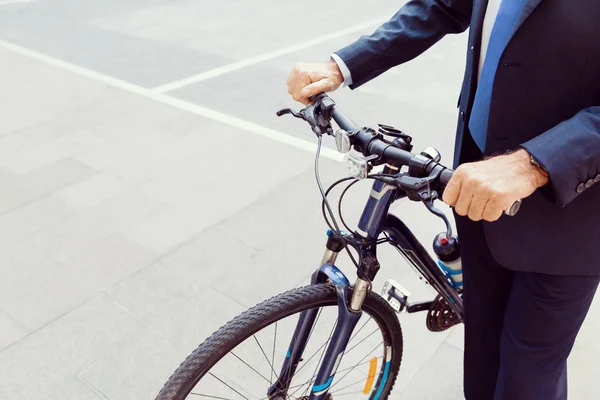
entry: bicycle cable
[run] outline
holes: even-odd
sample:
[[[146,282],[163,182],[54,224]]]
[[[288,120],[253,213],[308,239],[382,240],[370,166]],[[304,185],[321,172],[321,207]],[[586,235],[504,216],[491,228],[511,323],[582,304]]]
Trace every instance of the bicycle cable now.
[[[343,191],[338,204],[338,211],[341,220],[345,228],[351,233],[351,229],[345,222],[341,213],[341,205],[343,197],[350,187],[360,180],[353,177],[342,178],[335,182],[325,191],[320,178],[319,167],[320,156],[322,144],[322,137],[318,135],[317,149],[315,159],[315,176],[322,199],[322,212],[326,223],[336,236],[343,242],[343,246],[351,260],[357,269],[360,277],[370,282],[370,281],[360,270],[360,263],[357,262],[350,250],[349,244],[356,245],[361,244],[353,238],[343,234],[336,219],[327,197],[331,190],[338,185],[346,181],[354,179]],[[366,177],[369,179],[376,179],[380,177],[392,177],[395,175],[389,174],[373,174]],[[326,214],[328,213],[331,220],[331,224]],[[360,252],[358,252],[358,258],[361,258]],[[379,240],[375,242],[379,244]],[[350,243],[351,239],[353,243]]]
[[[342,209],[341,209],[344,196],[351,187],[359,181],[360,180],[356,179],[353,182],[349,183],[346,187],[342,192],[340,196],[340,198],[338,202],[338,212],[341,221],[344,226],[348,231],[352,231],[350,227],[347,225],[345,221],[342,213]]]
[[[349,180],[356,180],[350,183],[347,188],[343,191],[342,195],[339,200],[338,209],[338,213],[343,224],[346,229],[350,232],[353,230],[345,223],[343,216],[341,212],[341,202],[343,201],[343,197],[347,190],[359,180],[353,177],[346,177],[338,180],[331,184],[325,192],[325,196],[328,197],[330,192],[337,186],[342,183]],[[330,222],[327,216],[326,208],[324,200],[322,203],[321,208],[323,217],[328,227],[334,232],[335,229]],[[380,177],[395,177],[391,174],[372,174],[367,176],[367,179],[376,179]],[[355,243],[356,245],[360,244],[357,240]]]
[[[318,141],[314,167],[315,169],[315,175],[318,187],[322,197],[324,203],[330,216],[335,229],[330,226],[334,233],[344,244],[344,248],[348,254],[351,260],[356,267],[359,272],[360,270],[360,264],[356,260],[351,252],[348,247],[348,241],[341,232],[334,215],[322,185],[319,172],[319,166],[320,156],[322,144],[322,136],[318,136]]]

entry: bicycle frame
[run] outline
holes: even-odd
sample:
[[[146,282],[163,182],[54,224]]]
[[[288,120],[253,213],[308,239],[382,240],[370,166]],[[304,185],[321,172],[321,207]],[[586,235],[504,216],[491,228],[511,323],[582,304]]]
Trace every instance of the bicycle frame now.
[[[343,241],[330,232],[321,266],[312,276],[311,285],[330,281],[335,286],[338,299],[338,320],[310,394],[310,400],[324,400],[333,381],[338,367],[351,336],[362,315],[361,306],[380,267],[376,256],[377,240],[384,231],[390,239],[390,243],[409,261],[424,278],[450,305],[455,312],[462,318],[463,300],[429,254],[406,225],[398,218],[388,213],[391,203],[407,195],[396,187],[375,180],[371,192],[360,219],[354,235],[361,243],[356,249],[361,256],[358,277],[352,289],[348,279],[334,264],[339,253],[343,248]],[[278,379],[268,391],[269,398],[276,399],[280,393],[287,393],[293,376],[302,357],[317,315],[318,308],[301,313]],[[392,358],[391,349],[386,347],[384,355],[384,371],[377,386],[378,390],[374,395],[373,400],[379,400],[386,383]],[[397,168],[387,165],[382,173],[388,174],[398,172]]]

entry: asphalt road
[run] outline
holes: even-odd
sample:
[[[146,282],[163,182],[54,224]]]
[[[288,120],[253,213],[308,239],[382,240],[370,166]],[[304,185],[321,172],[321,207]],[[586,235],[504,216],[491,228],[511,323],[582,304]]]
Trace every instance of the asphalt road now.
[[[301,122],[274,116],[277,109],[294,105],[284,88],[287,74],[296,61],[324,61],[333,51],[370,32],[402,5],[398,1],[350,2],[341,0],[289,2],[269,0],[238,1],[178,0],[0,0],[0,349],[0,399],[150,400],[187,354],[223,323],[265,298],[305,283],[321,258],[326,233],[312,168],[315,138]],[[391,124],[414,136],[415,149],[433,146],[440,150],[446,163],[451,163],[457,100],[466,46],[465,34],[445,38],[413,62],[398,67],[357,90],[342,89],[332,97],[356,121],[364,125]],[[426,331],[423,315],[401,315],[405,344],[402,368],[392,398],[408,400],[461,399],[462,329],[435,334]],[[596,328],[600,326],[600,309],[593,306],[570,361],[570,399],[596,399],[599,394]],[[381,252],[382,267],[375,290],[389,277],[404,283],[416,300],[428,300],[432,295],[400,257],[389,249]],[[407,222],[426,246],[444,226],[419,205],[401,201],[391,210]],[[370,187],[362,182],[348,197],[344,208],[347,222],[355,224]],[[323,180],[330,183],[345,174],[330,141],[321,166]],[[339,261],[349,276],[353,273],[346,260]]]

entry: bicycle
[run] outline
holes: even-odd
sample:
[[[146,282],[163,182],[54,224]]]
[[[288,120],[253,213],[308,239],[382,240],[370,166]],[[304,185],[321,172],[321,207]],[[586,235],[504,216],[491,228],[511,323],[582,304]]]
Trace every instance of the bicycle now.
[[[372,400],[386,399],[392,390],[401,364],[403,345],[402,331],[396,312],[427,312],[426,325],[432,331],[442,331],[463,322],[462,290],[434,260],[404,223],[387,211],[393,202],[402,198],[423,202],[429,211],[445,222],[447,239],[452,237],[451,225],[443,212],[433,206],[454,172],[439,163],[441,157],[435,149],[428,148],[419,154],[413,154],[410,136],[390,126],[382,125],[376,130],[355,125],[326,94],[311,99],[313,103],[300,111],[282,109],[276,115],[290,114],[307,122],[318,138],[314,172],[322,197],[322,211],[329,228],[326,247],[320,266],[312,276],[311,284],[278,295],[248,310],[222,327],[196,349],[171,376],[158,395],[157,400],[179,400],[189,398],[282,400],[286,399],[327,400],[360,393]],[[372,284],[380,267],[377,257],[377,246],[387,243],[399,251],[437,293],[433,301],[408,303],[408,292],[392,279],[385,283],[382,297],[372,291]],[[323,135],[334,135],[338,150],[345,153],[353,175],[339,180],[324,191],[319,176],[319,157]],[[374,179],[372,190],[356,229],[352,232],[341,216],[341,202],[348,189],[361,179]],[[334,186],[351,181],[341,195],[338,210],[346,232],[340,229],[327,197]],[[334,264],[343,250],[356,266],[357,276],[354,285]],[[519,203],[515,203],[507,213],[512,216],[518,211]],[[361,357],[355,349],[366,347],[371,350]],[[384,166],[380,173],[370,174],[375,166]],[[364,313],[370,317],[356,329]],[[334,133],[331,123],[332,118],[340,128]],[[276,339],[285,337],[286,347]],[[359,255],[356,259],[351,248]]]

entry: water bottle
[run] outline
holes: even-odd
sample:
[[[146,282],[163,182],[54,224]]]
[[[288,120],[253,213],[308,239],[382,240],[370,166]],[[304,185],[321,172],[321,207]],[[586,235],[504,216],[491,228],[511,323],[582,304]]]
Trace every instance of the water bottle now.
[[[448,239],[446,232],[442,232],[436,236],[433,245],[434,251],[438,259],[437,261],[438,265],[444,274],[456,289],[463,289],[463,282],[462,265],[460,255],[460,245],[456,236],[452,236]]]

